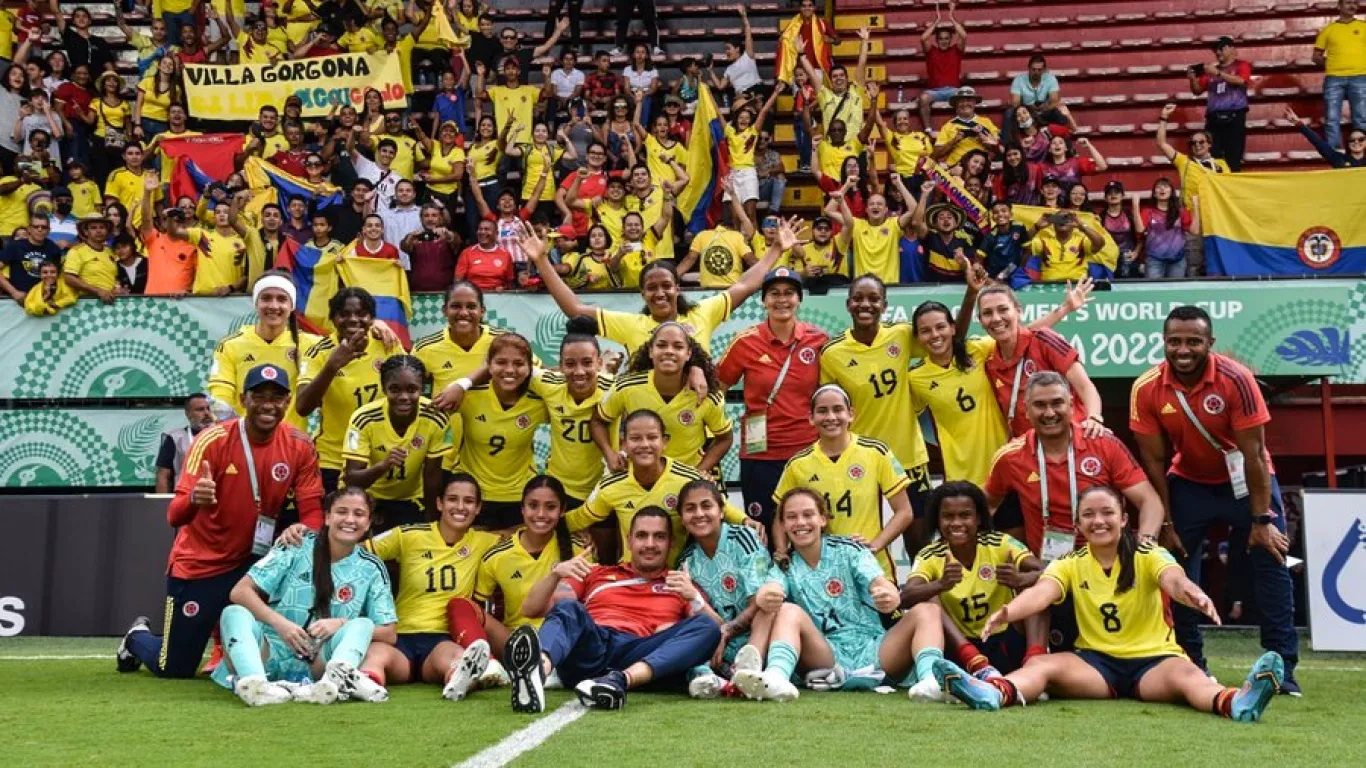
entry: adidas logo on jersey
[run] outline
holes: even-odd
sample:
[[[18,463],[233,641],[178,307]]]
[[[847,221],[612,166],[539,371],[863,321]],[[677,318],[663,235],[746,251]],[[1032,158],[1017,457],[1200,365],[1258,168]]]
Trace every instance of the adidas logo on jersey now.
[[[819,482],[819,480],[818,475],[814,474],[810,477],[810,478],[808,482],[813,483]]]
[[[1080,589],[1084,590],[1089,591],[1089,586],[1088,582],[1084,580],[1080,585]]]
[[[929,386],[929,390],[934,390],[938,388],[939,386],[939,382],[937,381],[932,381]]]
[[[562,406],[556,406],[556,412],[561,414],[565,413],[565,408]]]
[[[1160,412],[1162,416],[1163,415],[1168,415],[1176,413],[1176,409],[1169,403],[1164,403],[1164,404]]]
[[[510,578],[513,579],[522,579],[523,575],[519,569],[513,572]]]
[[[762,354],[758,361],[760,363],[773,363],[772,359],[766,354]]]
[[[476,421],[481,422],[486,422],[486,418],[484,414],[478,414],[480,415],[476,416]]]
[[[425,551],[421,554],[422,559],[433,560],[433,555],[431,551]]]
[[[451,361],[446,361],[441,368],[444,370],[449,370],[453,368]]]
[[[244,357],[243,362],[255,362],[254,355],[249,354]]]
[[[235,464],[231,464],[226,468],[225,474],[229,476],[239,474]]]
[[[856,360],[851,359],[847,365],[846,367],[857,367],[858,364]]]
[[[635,507],[634,503],[631,501],[627,501],[625,505],[626,510],[627,509],[634,509]]]

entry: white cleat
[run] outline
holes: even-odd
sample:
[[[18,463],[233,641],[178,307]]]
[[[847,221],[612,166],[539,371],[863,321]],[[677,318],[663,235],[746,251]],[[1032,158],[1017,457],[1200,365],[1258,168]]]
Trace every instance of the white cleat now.
[[[719,698],[726,681],[715,673],[706,673],[693,678],[688,685],[688,692],[690,697],[696,699],[714,699]]]
[[[908,691],[908,698],[913,701],[940,702],[945,702],[945,694],[936,679],[931,676],[916,682]]]
[[[295,686],[293,690],[293,700],[297,702],[322,705],[328,705],[339,700],[340,692],[335,682],[326,677],[316,681]]]
[[[374,695],[374,688],[384,689],[362,674],[348,662],[335,660],[327,663],[323,680],[329,681],[336,687],[339,700],[343,701],[353,698],[371,701],[360,694],[359,689],[364,685],[363,680],[371,684],[367,689],[368,695]],[[380,701],[387,699],[387,690],[384,695]]]
[[[756,647],[747,644],[739,649],[732,665],[732,674],[740,671],[747,670],[757,672],[762,671],[763,663],[762,655]]]
[[[371,703],[381,703],[388,700],[389,694],[385,687],[365,674],[358,672],[354,680],[349,694],[350,698]]]
[[[490,650],[486,640],[477,640],[468,646],[458,661],[452,665],[453,673],[443,689],[442,696],[446,699],[453,701],[463,700],[471,687],[485,672],[489,664]]]
[[[293,699],[291,692],[284,687],[267,680],[264,675],[257,675],[248,677],[239,678],[236,682],[234,692],[246,705],[254,707],[281,704]]]
[[[481,689],[505,687],[511,683],[505,668],[498,660],[490,658],[484,672],[479,678],[475,687]]]
[[[784,702],[795,700],[799,695],[798,689],[776,669],[770,669],[758,674],[751,670],[743,670],[736,673],[730,681],[748,698],[755,700],[766,700]]]

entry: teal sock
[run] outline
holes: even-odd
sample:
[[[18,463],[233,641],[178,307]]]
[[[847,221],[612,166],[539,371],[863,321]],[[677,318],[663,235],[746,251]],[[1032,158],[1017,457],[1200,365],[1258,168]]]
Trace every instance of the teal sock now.
[[[375,625],[370,619],[361,617],[348,620],[324,645],[323,653],[327,661],[344,661],[356,669],[360,666],[365,656],[371,641]]]
[[[778,641],[770,644],[768,651],[768,669],[776,669],[782,672],[783,676],[790,679],[794,673],[798,659],[798,655],[796,651],[791,645],[784,642]]]
[[[936,661],[945,659],[942,652],[939,648],[926,648],[916,654],[914,663],[917,682],[923,680],[933,678],[933,668]]]
[[[224,609],[220,617],[219,628],[224,651],[231,663],[233,672],[238,678],[254,676],[264,676],[265,672],[261,649],[264,638],[261,626],[247,609],[239,605],[230,605]]]
[[[714,673],[709,664],[700,664],[689,670],[686,675],[686,679],[690,682],[697,678]]]

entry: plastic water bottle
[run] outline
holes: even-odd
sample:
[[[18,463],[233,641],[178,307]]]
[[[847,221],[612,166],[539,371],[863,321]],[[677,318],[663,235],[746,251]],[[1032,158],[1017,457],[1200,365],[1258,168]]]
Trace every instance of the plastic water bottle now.
[[[896,95],[896,99],[898,104],[904,104],[904,86],[898,86]]]

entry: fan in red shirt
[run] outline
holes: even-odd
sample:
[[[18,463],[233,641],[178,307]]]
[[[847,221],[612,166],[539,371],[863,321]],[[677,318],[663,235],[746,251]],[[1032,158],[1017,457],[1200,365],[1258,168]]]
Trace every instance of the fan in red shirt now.
[[[1009,493],[1017,493],[1023,517],[1023,527],[1005,531],[1023,540],[1030,549],[1046,561],[1056,559],[1082,543],[1074,530],[1074,500],[1087,488],[1101,484],[1120,491],[1139,511],[1139,533],[1145,539],[1155,539],[1164,522],[1161,500],[1127,447],[1109,431],[1092,439],[1073,420],[1073,397],[1067,381],[1057,372],[1047,371],[1030,376],[1022,395],[1024,410],[1033,428],[1001,448],[993,459],[985,489],[990,507],[995,510]]]
[[[589,144],[586,153],[586,167],[578,172],[567,176],[556,193],[556,205],[562,210],[570,210],[574,239],[584,239],[593,221],[589,211],[591,201],[601,197],[605,194],[608,176],[604,169],[607,159],[607,148],[602,144],[595,141]],[[570,189],[577,184],[576,201],[572,206],[568,202]]]
[[[963,25],[955,19],[955,3],[950,1],[949,18],[950,24],[941,26],[942,19],[936,6],[936,17],[933,23],[927,24],[921,40],[926,62],[926,90],[919,95],[919,109],[924,129],[928,134],[932,131],[931,110],[933,103],[947,101],[962,84],[961,74],[963,57],[966,47],[967,33]]]
[[[512,701],[514,712],[542,712],[545,706],[544,681],[554,669],[567,685],[573,685],[584,706],[616,710],[624,706],[627,690],[658,679],[679,678],[690,669],[709,660],[721,639],[719,620],[685,571],[669,571],[667,559],[672,537],[671,513],[655,505],[639,509],[631,520],[628,543],[632,563],[613,566],[592,566],[585,560],[590,551],[556,565],[552,573],[532,587],[521,607],[526,617],[546,616],[539,630],[525,624],[510,635],[503,658],[513,685]]]
[[[398,248],[384,240],[384,219],[377,214],[371,213],[366,216],[362,225],[361,234],[356,243],[355,255],[367,258],[401,260]]]
[[[118,671],[131,673],[144,664],[158,677],[193,677],[205,648],[233,587],[257,558],[266,553],[275,541],[276,522],[292,493],[302,522],[286,531],[283,538],[296,539],[305,527],[316,530],[322,526],[322,489],[316,452],[309,437],[283,423],[290,401],[289,375],[281,368],[266,364],[250,370],[245,379],[242,401],[247,415],[207,428],[197,437],[188,453],[166,518],[178,531],[169,556],[164,637],[152,635],[147,617],[139,617],[126,634],[117,652]]]
[[[454,274],[457,280],[467,280],[486,292],[499,292],[513,287],[515,276],[512,256],[503,248],[497,244],[497,226],[494,221],[486,219],[479,222],[476,234],[477,242],[461,251]]]
[[[767,314],[766,320],[737,334],[717,365],[717,376],[725,389],[729,389],[742,379],[745,409],[741,432],[740,480],[747,514],[771,528],[773,517],[773,494],[788,459],[817,440],[816,429],[810,422],[811,399],[820,383],[819,352],[830,337],[818,327],[796,319],[803,296],[803,284],[798,272],[782,266],[766,275],[760,294]]]

